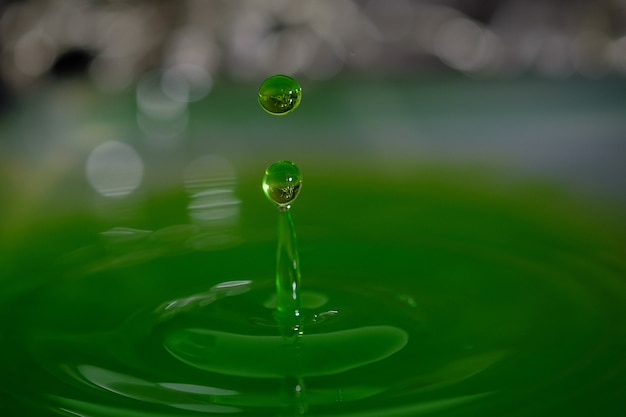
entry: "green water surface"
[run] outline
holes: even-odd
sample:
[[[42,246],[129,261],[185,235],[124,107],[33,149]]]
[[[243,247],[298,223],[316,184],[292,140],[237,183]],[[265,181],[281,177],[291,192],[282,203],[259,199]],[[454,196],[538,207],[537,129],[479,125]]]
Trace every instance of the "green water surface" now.
[[[329,165],[307,171],[307,183],[291,212],[298,233],[302,278],[301,287],[302,335],[295,341],[284,336],[275,319],[276,209],[267,204],[260,189],[258,175],[243,175],[234,192],[241,201],[237,222],[199,225],[191,222],[186,212],[190,197],[180,190],[159,191],[137,205],[129,223],[106,221],[86,209],[47,217],[3,240],[0,346],[0,401],[3,417],[50,416],[128,417],[217,415],[264,416],[591,416],[617,416],[626,409],[626,262],[623,230],[612,214],[542,184],[496,182],[487,175],[464,173],[456,177],[448,171],[404,171],[402,176]]]

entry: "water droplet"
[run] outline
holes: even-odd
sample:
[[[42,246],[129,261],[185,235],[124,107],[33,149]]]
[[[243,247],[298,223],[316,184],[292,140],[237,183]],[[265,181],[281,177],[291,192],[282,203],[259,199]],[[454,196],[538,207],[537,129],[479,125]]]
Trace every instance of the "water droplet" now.
[[[280,325],[283,335],[289,337],[302,335],[301,327],[300,273],[299,261],[295,230],[289,209],[291,202],[295,200],[300,190],[302,179],[299,169],[292,162],[283,160],[273,164],[266,169],[262,185],[263,191],[268,199],[277,204],[279,211],[278,220],[278,238],[276,279],[277,301],[276,317]]]
[[[275,203],[281,208],[289,208],[291,203],[297,198],[302,184],[302,177],[297,166],[291,162],[282,160],[275,163],[266,169],[263,181],[263,190],[267,198],[271,201]]]
[[[259,103],[264,110],[270,114],[280,116],[290,113],[298,107],[300,103],[302,94],[302,90],[299,84],[291,77],[284,75],[274,75],[264,80],[259,89],[258,98]]]

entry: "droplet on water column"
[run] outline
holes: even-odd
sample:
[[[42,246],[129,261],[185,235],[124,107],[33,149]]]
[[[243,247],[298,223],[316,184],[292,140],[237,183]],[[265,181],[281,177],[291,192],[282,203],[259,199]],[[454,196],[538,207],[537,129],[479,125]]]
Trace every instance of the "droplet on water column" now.
[[[288,114],[296,109],[300,103],[302,95],[302,90],[299,84],[291,77],[284,75],[274,75],[264,80],[259,89],[258,98],[259,103],[264,110],[270,114],[279,116]]]
[[[281,208],[289,208],[289,205],[298,197],[302,182],[302,177],[300,171],[296,165],[292,162],[283,160],[273,164],[266,169],[263,179],[263,190],[267,198],[271,201],[275,203]]]

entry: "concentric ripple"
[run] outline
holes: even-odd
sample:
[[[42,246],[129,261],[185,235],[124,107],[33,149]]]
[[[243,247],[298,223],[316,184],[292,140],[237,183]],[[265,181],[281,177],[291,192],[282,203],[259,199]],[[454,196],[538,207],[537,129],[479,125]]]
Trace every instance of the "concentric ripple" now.
[[[85,310],[85,294],[97,305],[98,301],[97,283],[104,280],[117,287],[124,285],[115,270],[38,291],[14,306],[20,313],[7,334],[12,349],[6,350],[3,367],[9,369],[17,399],[60,415],[104,416],[271,415],[364,415],[403,416],[427,414],[471,406],[487,411],[498,404],[523,403],[552,394],[559,401],[566,399],[570,390],[584,388],[606,372],[606,355],[611,355],[625,332],[616,332],[615,309],[624,309],[605,294],[610,285],[619,285],[618,276],[594,262],[563,256],[558,264],[485,252],[485,248],[455,252],[454,248],[430,246],[422,256],[452,256],[466,273],[436,275],[407,274],[413,262],[402,263],[415,248],[397,246],[382,266],[356,269],[350,262],[335,263],[336,269],[310,272],[315,277],[324,271],[325,279],[314,279],[303,297],[302,334],[296,338],[284,337],[274,316],[275,301],[271,282],[250,280],[222,281],[207,290],[164,300],[128,314],[129,306],[121,306],[119,325],[106,331],[86,331],[94,316]],[[381,253],[381,246],[350,243],[350,250],[372,258]],[[193,254],[165,261],[160,267],[175,268],[197,256]],[[624,295],[623,287],[616,286],[615,301]],[[146,272],[146,264],[126,272]],[[384,274],[398,278],[392,281],[378,279]],[[233,250],[244,256],[253,248]],[[373,284],[367,287],[355,285],[362,280]],[[80,320],[80,313],[89,315],[90,321]],[[332,250],[348,249],[340,242]],[[71,301],[70,293],[78,293],[79,299]]]

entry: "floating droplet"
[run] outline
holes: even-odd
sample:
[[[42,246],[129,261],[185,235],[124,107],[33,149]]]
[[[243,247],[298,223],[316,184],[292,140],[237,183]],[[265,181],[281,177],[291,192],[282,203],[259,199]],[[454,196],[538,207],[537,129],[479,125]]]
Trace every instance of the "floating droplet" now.
[[[282,160],[275,163],[266,169],[263,181],[263,190],[267,198],[271,201],[275,203],[281,208],[289,208],[289,206],[297,197],[301,187],[302,181],[302,177],[297,166],[291,162]]]
[[[273,115],[284,115],[289,113],[296,109],[300,103],[302,94],[302,90],[299,84],[291,77],[284,75],[275,75],[264,80],[259,89],[258,98],[259,103],[265,111]]]

